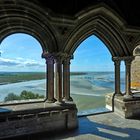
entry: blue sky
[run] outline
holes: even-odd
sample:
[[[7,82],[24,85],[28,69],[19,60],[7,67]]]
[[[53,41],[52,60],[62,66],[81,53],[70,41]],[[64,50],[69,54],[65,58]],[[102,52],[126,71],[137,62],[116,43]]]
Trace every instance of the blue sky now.
[[[42,51],[40,43],[34,38],[32,36],[25,34],[17,33],[19,34],[13,34],[5,38],[0,45],[0,50],[1,54],[0,61],[0,71],[20,71],[18,72],[27,71],[45,71],[45,60],[41,58]]]
[[[40,43],[34,38],[31,36],[26,34],[16,33],[18,34],[13,34],[5,38],[0,45],[0,50],[1,54],[0,59],[0,71],[17,71],[21,72],[24,71],[45,71],[45,60],[41,58],[42,51]],[[71,62],[71,71],[114,71],[114,65],[111,59],[111,55],[109,51],[105,45],[100,39],[93,35],[92,35],[82,42],[79,46],[74,53],[74,58]]]
[[[94,35],[92,35],[86,39],[79,45],[74,54],[74,60],[71,61],[71,71],[114,71],[114,64],[113,64],[111,55],[108,49],[105,45],[99,38]]]

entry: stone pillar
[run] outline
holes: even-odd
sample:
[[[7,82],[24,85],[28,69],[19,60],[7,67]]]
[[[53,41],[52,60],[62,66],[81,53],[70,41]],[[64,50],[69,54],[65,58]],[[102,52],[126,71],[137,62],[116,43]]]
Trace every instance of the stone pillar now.
[[[118,57],[114,57],[112,60],[114,61],[115,73],[115,95],[122,95],[120,88],[120,65],[121,59]]]
[[[125,92],[126,92],[124,96],[124,98],[132,98],[133,97],[131,91],[131,62],[133,61],[134,57],[127,57],[124,59],[125,63]]]
[[[64,60],[63,61],[63,100],[66,101],[73,101],[71,97],[70,96],[70,59],[73,57],[69,56],[67,58],[66,56]]]
[[[47,102],[51,102],[49,103],[54,102],[55,102],[54,95],[54,58],[52,54],[47,53],[43,53],[42,56],[42,57],[46,59],[46,72],[47,70],[46,77],[46,85],[47,91],[46,89]]]
[[[56,101],[57,99],[56,103],[61,104],[62,102],[62,63],[63,59],[62,61],[62,56],[58,54],[59,55],[55,54],[55,60],[54,58],[55,62],[55,91]]]

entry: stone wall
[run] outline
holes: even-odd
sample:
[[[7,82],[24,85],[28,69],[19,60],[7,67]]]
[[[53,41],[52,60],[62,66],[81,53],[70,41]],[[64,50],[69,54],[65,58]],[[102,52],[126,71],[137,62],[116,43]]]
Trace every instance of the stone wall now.
[[[140,47],[139,47],[135,49],[134,53],[135,59],[132,63],[131,71],[132,75],[131,78],[132,76],[131,82],[131,86],[133,89],[140,90]]]
[[[135,98],[135,97],[130,100],[126,101],[124,101],[124,97],[122,96],[114,96],[113,94],[110,94],[106,95],[106,108],[111,109],[113,105],[113,111],[121,117],[126,118],[135,118],[140,116],[140,98]]]
[[[77,114],[77,110],[74,106],[74,105],[67,106],[69,107],[51,107],[51,111],[50,108],[44,108],[20,111],[13,111],[5,113],[0,112],[0,139],[7,138],[9,138],[17,136],[30,134],[42,132],[46,132],[55,131],[55,132],[60,131],[72,129],[76,128],[78,125]]]

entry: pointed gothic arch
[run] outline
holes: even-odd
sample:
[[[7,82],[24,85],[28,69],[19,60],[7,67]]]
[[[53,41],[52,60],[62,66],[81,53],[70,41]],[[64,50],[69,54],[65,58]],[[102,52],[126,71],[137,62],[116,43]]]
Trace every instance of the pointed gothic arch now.
[[[96,7],[93,9],[86,12],[84,10],[84,14],[82,13],[79,15],[78,15],[76,20],[77,24],[73,31],[69,37],[65,45],[64,51],[70,54],[73,54],[75,50],[82,41],[89,36],[93,34],[94,34],[104,42],[107,46],[112,55],[112,57],[119,56],[129,56],[130,54],[129,48],[128,47],[123,37],[123,35],[120,30],[123,30],[122,25],[126,24],[124,23],[126,22],[122,21],[118,15],[116,15],[109,9],[104,5],[103,7]]]

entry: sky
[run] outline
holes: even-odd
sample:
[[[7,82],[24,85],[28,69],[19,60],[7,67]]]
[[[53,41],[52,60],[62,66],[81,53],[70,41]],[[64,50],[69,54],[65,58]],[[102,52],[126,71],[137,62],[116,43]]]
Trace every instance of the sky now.
[[[20,33],[15,33],[17,34],[13,34],[7,37],[1,42],[0,47],[0,71],[6,71],[11,72],[11,71],[16,72],[20,72],[27,71],[25,72],[38,71],[45,71],[45,60],[41,58],[42,50],[40,43],[33,37],[29,35]]]
[[[20,33],[16,33],[8,36],[1,42],[0,47],[0,71],[17,72],[24,72],[22,71],[29,72],[44,72],[45,70],[45,60],[41,58],[42,50],[40,43],[33,37],[27,34]],[[94,35],[92,35],[83,41],[78,47],[74,53],[74,58],[71,62],[71,71],[114,71],[114,64],[111,59],[111,55],[109,51],[105,45],[99,38]]]
[[[114,63],[112,61],[112,57],[108,49],[104,43],[97,37],[94,34],[83,41],[78,47],[74,53],[74,60],[71,61],[71,71],[104,71],[114,71]]]

